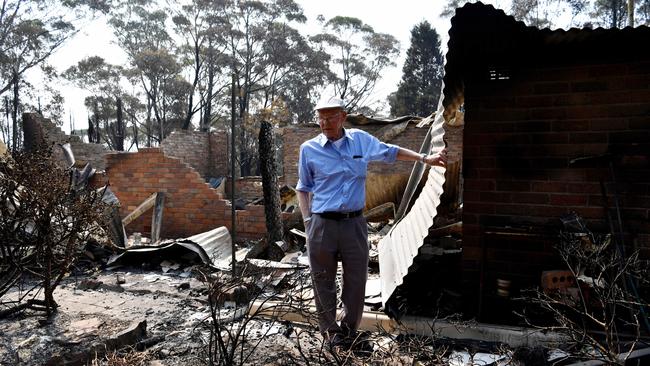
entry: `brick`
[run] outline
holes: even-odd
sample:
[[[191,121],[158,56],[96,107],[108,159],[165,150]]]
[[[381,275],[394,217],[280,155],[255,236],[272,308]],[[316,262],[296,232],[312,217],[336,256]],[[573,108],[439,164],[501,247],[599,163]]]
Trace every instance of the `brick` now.
[[[587,175],[586,170],[582,169],[552,169],[548,170],[548,174],[549,180],[560,181],[565,181],[569,182],[574,181],[585,182]]]
[[[562,105],[562,100],[564,96],[561,96],[552,94],[550,95],[530,95],[517,97],[515,101],[515,106],[523,108],[540,107],[551,107],[555,106]]]
[[[480,195],[480,201],[485,202],[496,202],[507,203],[511,201],[510,197],[511,195],[510,193],[500,192],[481,192]]]
[[[553,131],[585,131],[589,130],[590,126],[588,120],[566,120],[562,121],[552,122],[552,127]]]
[[[489,203],[483,204],[485,203],[471,202],[467,202],[465,203],[464,204],[464,211],[467,211],[469,213],[479,213],[484,214],[495,213],[494,209],[495,205],[493,203]],[[468,228],[464,227],[463,229],[465,233],[465,230]]]
[[[561,182],[532,182],[531,191],[536,192],[556,192],[561,193],[567,191],[567,183]]]
[[[569,142],[573,144],[574,143],[606,143],[608,139],[608,135],[603,133],[587,132],[582,133],[573,133],[569,134]]]
[[[599,80],[591,80],[587,81],[572,82],[570,86],[571,92],[586,92],[607,91],[609,87],[607,82]]]
[[[495,179],[498,175],[498,173],[497,169],[478,169],[478,177],[483,180],[491,180]]]
[[[469,180],[469,179],[465,181],[464,186],[465,190],[470,191],[487,191],[494,190],[495,188],[495,182],[492,180]]]
[[[603,208],[601,207],[577,207],[573,209],[576,213],[585,219],[604,219],[606,214]]]
[[[535,193],[511,193],[510,195],[512,203],[524,203],[543,204],[547,204],[549,201],[549,197],[547,194]]]
[[[650,140],[650,131],[623,131],[619,132],[609,132],[609,141],[612,143],[633,143],[642,141],[646,141]]]
[[[566,168],[568,165],[568,158],[552,157],[548,157],[546,158],[534,158],[528,159],[531,168],[536,169],[557,169]]]
[[[632,129],[650,129],[650,119],[646,117],[631,117],[633,118],[629,118],[629,128]]]
[[[567,109],[564,107],[556,107],[552,108],[530,108],[528,118],[542,120],[553,120],[564,119],[568,117]]]
[[[534,84],[533,91],[534,89],[534,94],[558,94],[565,93],[569,92],[569,83],[563,82],[551,82],[549,83],[538,83]]]
[[[574,206],[583,206],[587,204],[587,196],[574,194],[572,195],[567,195],[551,194],[549,198],[549,202],[551,205]]]
[[[565,132],[554,132],[552,133],[534,133],[530,135],[530,144],[563,144],[569,142],[569,134]]]
[[[525,192],[529,192],[531,187],[530,182],[526,181],[496,181],[496,187],[497,191],[508,191]]]
[[[505,215],[518,215],[525,216],[530,214],[530,207],[526,205],[513,204],[509,205],[503,204],[496,204],[494,210],[495,213]]]
[[[600,184],[594,183],[568,183],[567,186],[567,192],[572,193],[579,193],[596,194],[600,193],[601,189]]]

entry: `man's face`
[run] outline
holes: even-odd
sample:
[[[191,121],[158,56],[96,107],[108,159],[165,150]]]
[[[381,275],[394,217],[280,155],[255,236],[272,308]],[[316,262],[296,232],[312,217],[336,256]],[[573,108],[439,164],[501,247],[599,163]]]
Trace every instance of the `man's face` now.
[[[343,124],[347,115],[345,111],[339,108],[330,108],[318,110],[318,119],[321,130],[324,135],[330,140],[337,140],[343,136]]]

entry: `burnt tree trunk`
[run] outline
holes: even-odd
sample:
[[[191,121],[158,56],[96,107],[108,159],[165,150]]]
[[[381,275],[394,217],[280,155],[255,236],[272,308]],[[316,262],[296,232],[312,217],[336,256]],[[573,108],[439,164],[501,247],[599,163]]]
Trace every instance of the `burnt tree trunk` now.
[[[124,142],[126,133],[125,132],[125,123],[123,119],[123,107],[121,98],[117,97],[116,100],[117,111],[116,118],[115,128],[113,132],[114,142],[114,149],[117,151],[124,151]]]
[[[283,231],[280,206],[280,195],[277,180],[274,137],[272,125],[268,122],[262,120],[259,136],[259,149],[260,167],[262,179],[265,210],[266,226],[268,234],[268,243],[274,243],[283,239]]]
[[[94,142],[97,143],[101,143],[101,133],[100,124],[99,109],[97,100],[96,99],[93,103],[93,111],[94,131],[95,135],[94,138]]]
[[[17,117],[19,105],[19,76],[16,70],[13,74],[13,91],[12,116],[12,131],[13,135],[12,139],[11,146],[13,152],[17,152],[20,145],[18,139],[18,119]]]

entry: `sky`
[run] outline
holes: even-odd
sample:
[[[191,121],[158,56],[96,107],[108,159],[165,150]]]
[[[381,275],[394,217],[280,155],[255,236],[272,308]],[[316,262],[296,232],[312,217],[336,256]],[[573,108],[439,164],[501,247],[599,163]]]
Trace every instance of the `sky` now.
[[[444,8],[445,0],[312,0],[296,0],[302,6],[307,18],[307,32],[314,34],[318,29],[316,18],[320,13],[327,19],[337,15],[357,17],[372,27],[377,32],[392,34],[400,43],[400,57],[395,60],[396,66],[384,71],[384,77],[374,90],[376,98],[385,100],[388,95],[397,89],[397,85],[401,77],[406,51],[410,44],[410,32],[413,26],[424,20],[428,20],[441,36],[444,51],[446,47],[450,20],[438,17]],[[51,57],[50,63],[61,72],[86,57],[95,55],[103,57],[108,62],[114,64],[125,64],[126,57],[119,47],[115,45],[113,35],[104,17],[83,24],[79,32]],[[82,101],[88,93],[64,81],[59,86],[65,99],[63,127],[67,133],[70,129],[70,117],[74,122],[75,128],[86,128],[88,112]],[[493,3],[495,7],[502,6],[505,0],[485,1],[483,3]]]

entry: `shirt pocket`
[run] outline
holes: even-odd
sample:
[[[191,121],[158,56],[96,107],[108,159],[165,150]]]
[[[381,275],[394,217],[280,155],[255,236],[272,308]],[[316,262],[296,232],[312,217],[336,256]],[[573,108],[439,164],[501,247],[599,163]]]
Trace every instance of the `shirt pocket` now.
[[[367,167],[368,163],[362,158],[352,158],[350,161],[350,168],[354,177],[358,177],[365,178],[367,175]]]

